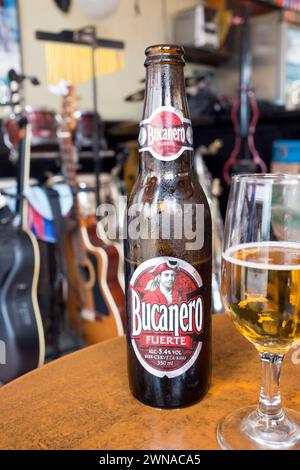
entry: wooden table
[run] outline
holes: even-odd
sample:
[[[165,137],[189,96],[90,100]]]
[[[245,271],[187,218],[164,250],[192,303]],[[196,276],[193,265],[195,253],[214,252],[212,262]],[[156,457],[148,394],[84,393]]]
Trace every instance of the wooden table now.
[[[210,391],[203,401],[193,406],[179,410],[159,410],[144,406],[134,399],[129,393],[126,372],[126,347],[124,338],[115,339],[72,354],[30,373],[0,389],[0,449],[141,449],[145,450],[156,449],[219,449],[215,438],[217,422],[227,413],[241,406],[255,404],[258,398],[259,388],[259,361],[255,349],[237,333],[227,316],[221,315],[214,318],[213,351],[213,381]],[[290,407],[300,411],[300,365],[292,364],[290,354],[285,361],[282,377],[283,402]]]

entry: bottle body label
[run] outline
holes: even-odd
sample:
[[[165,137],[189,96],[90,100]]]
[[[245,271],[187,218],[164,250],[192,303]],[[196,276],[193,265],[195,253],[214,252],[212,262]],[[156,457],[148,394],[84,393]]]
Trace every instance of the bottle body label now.
[[[161,161],[170,161],[175,160],[180,157],[185,150],[193,150],[193,134],[191,121],[183,116],[182,112],[171,106],[162,106],[155,110],[148,119],[144,120],[140,123],[139,144],[140,148],[140,152],[148,151],[156,158]]]
[[[204,286],[200,275],[194,267],[185,261],[171,257],[158,257],[143,262],[135,271],[130,281],[129,294],[130,335],[133,349],[137,358],[143,367],[150,373],[158,377],[166,377],[171,378],[179,376],[189,369],[195,362],[200,353],[202,346],[204,319],[205,312],[203,294]]]

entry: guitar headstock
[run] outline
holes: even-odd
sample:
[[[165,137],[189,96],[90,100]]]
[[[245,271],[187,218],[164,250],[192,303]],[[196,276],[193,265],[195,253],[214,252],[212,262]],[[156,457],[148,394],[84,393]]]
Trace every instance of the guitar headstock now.
[[[16,119],[20,117],[24,111],[24,106],[22,94],[22,83],[21,76],[13,69],[9,70],[7,77],[9,85],[10,99],[10,103],[12,110],[12,116]]]
[[[4,120],[4,141],[10,152],[10,159],[14,162],[18,161],[19,153],[19,148],[20,140],[24,137],[25,131],[24,129],[26,124],[25,109],[23,94],[22,84],[24,80],[23,76],[19,75],[14,69],[10,69],[7,76],[9,87],[9,104],[11,108],[11,113],[8,119]]]
[[[12,115],[15,120],[20,119],[26,115],[25,110],[25,105],[23,93],[23,84],[26,80],[30,82],[33,86],[41,85],[37,77],[33,75],[26,75],[18,73],[13,69],[10,69],[8,73],[7,78],[9,86],[10,98],[10,102],[7,104],[10,105],[12,109]]]
[[[67,123],[69,132],[73,132],[75,130],[77,122],[76,123],[76,118],[75,114],[77,109],[77,97],[76,90],[74,85],[67,85],[67,94],[63,96],[62,101],[62,113],[61,115],[63,120]]]

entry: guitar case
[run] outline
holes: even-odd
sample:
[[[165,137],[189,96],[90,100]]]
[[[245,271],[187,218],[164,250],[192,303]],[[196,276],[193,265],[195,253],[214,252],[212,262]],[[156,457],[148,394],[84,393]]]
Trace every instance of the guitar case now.
[[[0,238],[1,252],[0,275],[0,340],[3,345],[4,357],[0,357],[0,381],[6,383],[39,366],[44,362],[44,344],[42,323],[39,314],[35,296],[31,294],[33,283],[37,281],[38,271],[36,265],[32,263],[32,250],[39,249],[33,243],[32,236],[18,226],[14,226],[12,221],[5,219],[4,223],[0,223]],[[37,258],[39,253],[35,252]]]
[[[66,314],[66,292],[68,281],[66,275],[64,252],[64,240],[65,234],[68,229],[68,221],[73,203],[73,199],[68,187],[62,184],[51,187],[32,187],[32,195],[28,197],[31,202],[29,222],[30,228],[37,238],[40,250],[41,264],[38,288],[38,298],[44,327],[46,343],[46,356],[47,360],[57,358],[64,354],[75,350],[81,347],[80,341],[72,334]]]

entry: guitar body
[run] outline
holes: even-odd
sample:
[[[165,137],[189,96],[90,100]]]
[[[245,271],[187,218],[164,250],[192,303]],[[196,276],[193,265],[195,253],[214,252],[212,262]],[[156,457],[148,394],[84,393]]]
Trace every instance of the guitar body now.
[[[81,314],[82,306],[84,301],[82,297],[82,290],[80,284],[80,276],[79,269],[74,248],[73,247],[72,235],[69,231],[65,236],[64,251],[66,270],[67,279],[68,283],[68,292],[66,302],[66,306],[69,320],[71,328],[77,338],[78,336],[79,340],[81,336]]]
[[[95,227],[89,223],[89,227],[82,225],[81,229],[82,239],[87,251],[88,259],[91,264],[90,268],[90,278],[93,282],[90,288],[93,288],[94,310],[97,314],[93,316],[83,312],[83,320],[82,324],[83,332],[83,338],[87,344],[92,344],[119,336],[124,334],[125,314],[125,310],[124,293],[118,282],[118,273],[119,261],[117,253],[113,247],[108,247],[97,238]],[[86,287],[89,287],[87,282]]]
[[[107,253],[101,246],[95,247],[90,241],[87,228],[83,226],[81,229],[81,235],[85,252],[85,264],[81,269],[78,265],[77,258],[73,244],[72,234],[67,234],[65,246],[65,254],[68,284],[67,308],[70,324],[75,334],[83,340],[85,344],[90,345],[116,337],[124,334],[124,326],[120,318],[120,313],[116,303],[115,298],[111,293],[111,287],[115,286],[117,295],[122,301],[123,291],[119,292],[119,286],[113,282],[114,276],[113,272],[108,275],[110,268],[110,263]]]
[[[91,220],[87,229],[89,238],[94,248],[100,248],[104,256],[108,261],[106,277],[106,283],[111,294],[118,309],[120,318],[124,327],[126,323],[125,316],[125,297],[123,288],[120,279],[120,268],[123,264],[120,258],[120,253],[116,243],[111,243],[107,240],[102,240],[97,233],[96,221]]]
[[[8,225],[0,227],[0,257],[1,261],[0,276],[0,340],[5,342],[6,365],[0,365],[0,381],[6,383],[31,370],[42,365],[44,361],[45,351],[45,342],[42,322],[37,299],[37,287],[39,272],[39,251],[37,242],[31,233],[17,227]]]
[[[252,174],[261,172],[266,171],[266,168],[264,162],[257,159],[260,158],[253,158],[252,155],[247,155],[247,158],[241,154],[241,149],[242,147],[241,142],[242,140],[240,136],[236,136],[235,145],[230,157],[225,164],[223,171],[224,179],[229,186],[231,185],[233,176],[241,174]],[[254,152],[255,157],[256,157],[257,153],[254,147]]]

